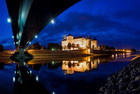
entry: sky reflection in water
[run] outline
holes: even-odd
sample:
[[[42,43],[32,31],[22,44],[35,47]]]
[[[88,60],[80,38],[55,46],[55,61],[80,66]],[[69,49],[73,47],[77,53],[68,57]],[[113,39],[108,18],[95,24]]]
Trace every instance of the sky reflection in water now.
[[[34,76],[36,81],[41,83],[46,89],[57,94],[94,94],[98,93],[99,88],[104,84],[107,77],[113,73],[116,72],[128,64],[133,57],[130,57],[130,54],[121,54],[119,55],[115,54],[109,57],[99,57],[95,58],[91,57],[83,57],[77,58],[79,57],[73,58],[65,58],[61,59],[61,58],[54,59],[50,58],[49,60],[47,59],[35,59],[31,60],[25,64],[25,68],[26,66],[28,68],[30,73]],[[14,89],[14,85],[15,83],[13,78],[15,77],[16,65],[15,61],[14,63],[9,61],[4,62],[4,61],[0,63],[0,89],[0,94],[13,94]]]
[[[93,94],[98,93],[99,88],[105,83],[105,79],[110,75],[115,72],[116,72],[129,63],[132,57],[130,57],[130,54],[122,54],[118,55],[113,55],[110,57],[103,57],[97,58],[87,57],[74,59],[72,58],[60,60],[42,60],[34,59],[28,62],[27,65],[31,71],[32,71],[33,75],[37,77],[39,82],[46,88],[52,92],[54,92],[57,94]]]

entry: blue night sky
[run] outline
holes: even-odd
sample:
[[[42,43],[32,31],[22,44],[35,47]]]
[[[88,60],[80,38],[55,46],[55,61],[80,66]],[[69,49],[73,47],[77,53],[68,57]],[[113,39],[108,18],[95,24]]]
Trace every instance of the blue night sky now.
[[[73,36],[85,36],[83,37],[91,36],[91,39],[92,38],[96,37],[99,42],[98,41],[99,46],[101,44],[105,44],[110,46],[114,46],[116,48],[134,48],[139,49],[140,47],[140,42],[139,44],[140,39],[139,34],[140,36],[140,8],[139,3],[140,5],[140,0],[82,0],[82,1],[78,3],[71,7],[56,18],[55,19],[55,23],[54,25],[50,24],[39,33],[38,38],[33,40],[32,43],[36,42],[40,42],[41,45],[47,46],[48,43],[57,43],[61,44],[61,42],[64,32],[65,32],[67,36],[70,32]],[[14,41],[12,38],[12,32],[11,25],[7,22],[7,18],[9,17],[6,5],[5,0],[0,0],[0,44],[4,45],[5,49],[14,49]]]

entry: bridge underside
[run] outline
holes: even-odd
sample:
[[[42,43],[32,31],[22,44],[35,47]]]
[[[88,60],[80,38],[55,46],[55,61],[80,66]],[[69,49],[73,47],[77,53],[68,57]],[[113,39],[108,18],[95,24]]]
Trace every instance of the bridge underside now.
[[[43,28],[49,24],[50,20],[55,18],[60,14],[71,6],[80,1],[81,0],[6,0],[6,2],[8,9],[9,15],[11,19],[11,22],[14,38],[16,48],[25,48],[30,42]]]

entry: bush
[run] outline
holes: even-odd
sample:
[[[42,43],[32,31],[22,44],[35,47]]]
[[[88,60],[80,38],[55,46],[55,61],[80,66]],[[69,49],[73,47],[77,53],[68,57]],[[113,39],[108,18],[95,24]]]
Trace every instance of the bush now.
[[[4,47],[0,44],[0,52],[4,51]]]

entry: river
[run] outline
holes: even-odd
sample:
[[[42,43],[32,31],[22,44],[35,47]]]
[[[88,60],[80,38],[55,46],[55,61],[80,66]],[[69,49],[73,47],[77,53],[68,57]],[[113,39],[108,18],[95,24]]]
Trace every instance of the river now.
[[[33,59],[27,62],[24,62],[24,66],[29,70],[30,74],[32,74],[36,81],[42,85],[42,86],[53,94],[98,94],[98,92],[101,86],[103,86],[108,76],[116,72],[125,66],[129,64],[132,58],[131,54],[127,53],[128,54],[116,54],[106,57],[77,57],[61,58],[41,59]],[[0,65],[0,90],[0,94],[13,94],[15,87],[16,73],[17,73],[16,69],[17,65],[18,62],[12,61],[9,63],[1,62]]]

